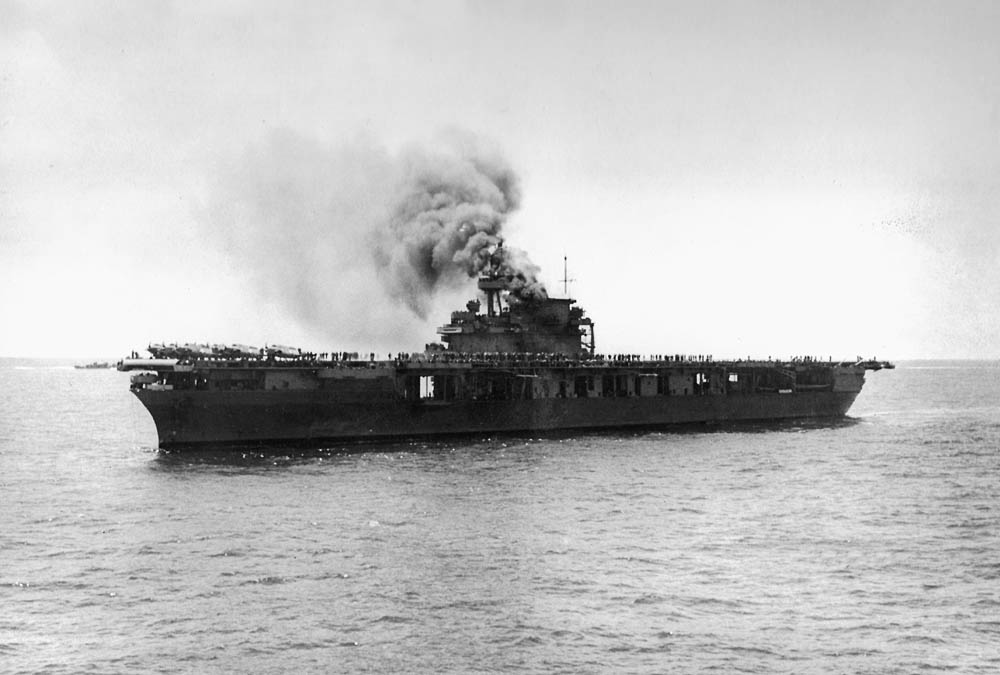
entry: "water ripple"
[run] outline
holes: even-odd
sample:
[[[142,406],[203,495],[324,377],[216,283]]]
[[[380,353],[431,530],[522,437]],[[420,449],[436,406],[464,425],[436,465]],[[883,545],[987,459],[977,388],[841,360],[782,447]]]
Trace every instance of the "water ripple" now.
[[[73,371],[0,370],[0,391],[22,393],[6,401],[0,460],[4,508],[0,512],[1,657],[10,672],[690,672],[821,673],[996,672],[1000,662],[997,507],[1000,502],[1000,408],[1000,386],[966,364],[942,380],[937,369],[903,369],[871,376],[850,420],[834,425],[766,425],[677,433],[600,434],[375,445],[363,447],[245,449],[192,455],[157,453],[148,448],[149,421],[113,371],[83,380]]]

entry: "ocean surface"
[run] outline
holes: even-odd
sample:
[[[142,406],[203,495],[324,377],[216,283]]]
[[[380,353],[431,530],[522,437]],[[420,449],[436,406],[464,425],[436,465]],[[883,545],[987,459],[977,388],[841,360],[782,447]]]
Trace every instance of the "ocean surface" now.
[[[166,455],[156,452],[152,419],[128,392],[128,373],[75,370],[60,362],[1,360],[0,370],[0,673],[226,672],[837,673],[1000,672],[1000,362],[914,362],[870,375],[846,422],[827,425],[752,426],[681,433],[616,433],[367,446],[365,453],[334,447],[318,451]]]

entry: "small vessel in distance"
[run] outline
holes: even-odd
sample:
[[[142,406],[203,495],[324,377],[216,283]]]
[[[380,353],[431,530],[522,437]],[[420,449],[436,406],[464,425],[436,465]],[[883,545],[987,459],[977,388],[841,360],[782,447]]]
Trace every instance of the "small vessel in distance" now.
[[[107,362],[95,362],[97,361],[86,364],[78,364],[74,365],[74,369],[109,369],[115,367],[113,363]]]
[[[430,344],[422,353],[390,355],[387,359],[353,353],[314,354],[287,347],[254,348],[243,345],[150,345],[151,358],[123,358],[117,368],[133,372],[131,390],[151,413],[162,449],[238,444],[314,443],[470,434],[668,427],[680,424],[843,417],[863,387],[866,371],[894,367],[888,362],[861,359],[839,362],[812,359],[715,361],[711,356],[657,355],[605,355],[596,352],[593,323],[571,299],[517,295],[517,280],[503,276],[494,265],[477,282],[487,301],[473,300],[438,331],[444,344]]]

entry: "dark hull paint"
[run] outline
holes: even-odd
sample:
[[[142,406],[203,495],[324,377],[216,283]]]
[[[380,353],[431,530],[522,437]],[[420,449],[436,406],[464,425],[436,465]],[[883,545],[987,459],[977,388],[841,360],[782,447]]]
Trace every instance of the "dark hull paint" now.
[[[354,440],[384,440],[452,435],[579,430],[656,428],[709,422],[774,421],[786,419],[832,418],[844,416],[859,392],[817,392],[603,398],[552,398],[536,400],[496,401],[413,402],[359,398],[345,401],[343,396],[319,391],[253,391],[235,392],[138,390],[136,394],[151,414],[157,429],[161,449],[232,444],[307,443]]]

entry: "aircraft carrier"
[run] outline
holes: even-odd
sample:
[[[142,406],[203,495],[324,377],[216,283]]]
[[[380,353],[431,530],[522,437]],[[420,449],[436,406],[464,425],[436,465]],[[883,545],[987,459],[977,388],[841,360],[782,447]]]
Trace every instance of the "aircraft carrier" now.
[[[129,357],[118,364],[119,370],[132,371],[131,389],[153,417],[162,450],[230,445],[307,444],[364,440],[434,437],[442,435],[655,428],[688,424],[844,417],[862,388],[867,371],[893,367],[891,363],[874,360],[826,361],[808,357],[785,360],[714,360],[711,356],[604,354],[596,352],[594,324],[571,299],[540,297],[520,300],[510,289],[519,283],[493,266],[477,280],[483,295],[452,314],[450,322],[438,329],[441,340],[418,353],[395,354],[381,360],[372,353],[306,353],[286,347],[255,348],[239,345],[149,345],[150,358]]]

